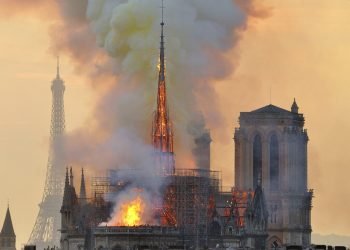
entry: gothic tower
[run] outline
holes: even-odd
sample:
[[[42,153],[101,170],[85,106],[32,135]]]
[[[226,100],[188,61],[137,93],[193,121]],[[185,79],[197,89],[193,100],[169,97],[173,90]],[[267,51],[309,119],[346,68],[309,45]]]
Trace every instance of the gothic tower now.
[[[28,243],[37,245],[38,250],[48,246],[58,246],[59,242],[60,216],[60,209],[62,200],[64,183],[64,164],[60,155],[62,153],[63,147],[62,142],[65,129],[64,98],[65,85],[60,76],[59,66],[59,62],[57,62],[57,73],[56,77],[52,82],[51,88],[52,94],[52,109],[51,118],[50,145],[45,185],[42,200],[40,204],[40,209]]]
[[[77,215],[77,211],[78,199],[74,186],[73,175],[72,168],[70,168],[70,175],[67,168],[66,172],[63,199],[61,204],[61,208],[59,211],[61,214],[61,221],[60,228],[61,234],[60,243],[61,249],[66,250],[70,249],[68,241],[68,234],[76,229],[75,224]]]
[[[13,226],[9,208],[8,206],[4,222],[0,235],[0,250],[16,250],[16,237]]]
[[[290,111],[271,105],[249,112],[241,112],[239,120],[241,126],[235,130],[234,140],[235,142],[235,182],[236,188],[246,190],[255,189],[261,176],[261,183],[266,195],[267,204],[269,212],[268,227],[269,235],[268,244],[276,246],[285,244],[302,245],[306,246],[310,244],[311,230],[311,220],[310,222],[311,209],[312,191],[308,191],[307,172],[307,144],[309,139],[305,128],[304,130],[304,119],[303,114],[298,113],[298,107],[295,101],[295,99]]]
[[[163,11],[162,14],[161,31],[160,54],[160,60],[158,82],[157,107],[154,116],[153,124],[152,129],[152,142],[155,152],[154,151],[156,164],[158,168],[160,174],[169,175],[173,174],[175,169],[174,153],[173,144],[173,131],[171,122],[169,117],[169,113],[167,103],[166,87],[165,66],[165,59],[164,36],[164,30]]]

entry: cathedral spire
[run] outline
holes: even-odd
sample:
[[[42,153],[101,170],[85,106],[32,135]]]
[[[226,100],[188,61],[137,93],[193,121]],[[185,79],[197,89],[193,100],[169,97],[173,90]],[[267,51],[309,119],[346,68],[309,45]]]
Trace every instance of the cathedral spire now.
[[[70,190],[69,177],[69,173],[68,166],[66,169],[65,182],[63,198],[62,206],[67,206],[69,203],[69,194]]]
[[[4,222],[0,235],[1,236],[11,237],[15,237],[15,234],[12,222],[9,206],[8,206]]]
[[[165,68],[165,57],[164,34],[164,5],[162,0],[162,19],[160,24],[161,26],[160,47],[159,64],[159,71],[157,101],[157,107],[155,112],[153,124],[152,129],[152,143],[156,153],[157,161],[160,165],[159,167],[162,172],[167,174],[171,174],[174,170],[173,145],[173,135],[172,126],[169,117],[167,102]]]
[[[79,197],[81,202],[84,204],[86,203],[86,188],[85,184],[84,169],[82,168],[81,174],[81,178],[80,193]]]

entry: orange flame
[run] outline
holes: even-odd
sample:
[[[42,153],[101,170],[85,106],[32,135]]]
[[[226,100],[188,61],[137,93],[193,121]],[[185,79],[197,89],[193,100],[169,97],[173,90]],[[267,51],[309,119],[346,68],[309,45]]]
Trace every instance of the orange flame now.
[[[121,213],[122,224],[128,226],[135,226],[140,225],[141,221],[142,211],[143,213],[144,205],[140,197],[137,197],[136,199],[127,204],[124,204],[121,206],[122,214]]]
[[[144,219],[143,217],[145,209],[145,204],[139,195],[135,199],[125,203],[120,206],[117,212],[111,220],[107,224],[110,226],[138,226],[142,224]]]

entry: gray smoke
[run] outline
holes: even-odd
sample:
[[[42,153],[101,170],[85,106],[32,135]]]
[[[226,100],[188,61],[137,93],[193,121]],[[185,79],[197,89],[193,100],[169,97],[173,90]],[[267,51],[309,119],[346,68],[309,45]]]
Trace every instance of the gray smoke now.
[[[66,54],[72,59],[76,66],[77,73],[87,73],[98,99],[94,112],[84,126],[68,135],[66,139],[65,157],[67,162],[88,166],[100,173],[101,169],[117,168],[122,169],[138,168],[147,173],[152,173],[153,164],[148,160],[151,151],[150,142],[151,120],[156,101],[157,70],[160,28],[160,0],[60,0],[57,4],[61,20],[53,26],[50,33],[53,43],[51,48],[54,53]],[[222,79],[232,72],[231,60],[225,56],[237,43],[240,30],[245,28],[253,5],[253,1],[211,0],[165,0],[166,62],[167,82],[170,116],[174,124],[176,160],[178,168],[194,167],[192,152],[196,136],[204,133],[207,127],[211,128],[221,126],[222,118],[217,108],[217,98],[212,84],[217,80]],[[144,188],[152,194],[162,186],[161,181],[148,183],[146,178],[131,177],[135,187],[139,187],[141,182]],[[189,130],[189,124],[202,124]],[[204,115],[203,123],[195,119]]]
[[[99,146],[90,150],[82,150],[82,156],[88,152],[90,157],[101,151],[95,159],[100,166],[110,167],[115,165],[119,169],[141,168],[147,175],[127,175],[122,177],[132,183],[131,188],[115,197],[116,207],[111,221],[120,220],[120,206],[136,195],[134,191],[139,188],[143,189],[142,198],[145,203],[152,203],[151,197],[157,197],[161,200],[160,190],[162,186],[162,178],[152,178],[155,172],[153,162],[147,160],[151,154],[144,153],[148,147],[150,139],[150,129],[152,113],[155,107],[156,97],[158,53],[160,30],[160,0],[140,0],[118,1],[107,0],[95,1],[88,1],[87,15],[92,29],[96,35],[98,45],[106,51],[115,61],[119,74],[117,83],[112,85],[107,93],[101,97],[101,101],[97,110],[98,126],[102,126],[104,132],[109,131]],[[204,118],[198,122],[195,118],[200,117],[202,103],[207,108],[204,112],[205,121],[217,125],[222,118],[215,108],[216,104],[216,98],[213,89],[213,81],[224,77],[232,71],[230,65],[223,55],[234,46],[236,40],[235,31],[244,24],[246,17],[242,10],[230,0],[213,1],[209,0],[179,0],[175,1],[166,1],[166,65],[169,107],[171,119],[174,123],[176,138],[175,147],[181,159],[177,158],[177,168],[195,167],[187,161],[192,158],[191,152],[194,145],[194,138],[205,131]],[[191,126],[189,130],[189,123],[201,125]],[[107,157],[100,156],[107,153]],[[136,158],[142,160],[134,162]],[[121,162],[128,165],[121,166]]]
[[[213,81],[224,77],[232,71],[230,64],[223,55],[234,46],[237,39],[236,31],[244,26],[247,16],[240,7],[230,0],[215,1],[207,0],[178,0],[176,1],[165,1],[166,31],[167,78],[170,115],[174,123],[176,138],[175,147],[178,154],[177,162],[188,162],[194,144],[192,135],[188,133],[188,125],[202,111],[207,125],[219,126],[222,117],[216,108],[216,97],[213,88]],[[160,0],[136,0],[124,1],[106,0],[104,1],[88,1],[87,14],[92,29],[96,35],[98,45],[106,51],[113,58],[119,74],[117,82],[108,88],[108,92],[100,97],[100,102],[95,114],[102,129],[111,133],[116,129],[127,127],[134,134],[139,135],[147,144],[150,139],[151,117],[155,106],[156,98],[157,71],[160,28]]]

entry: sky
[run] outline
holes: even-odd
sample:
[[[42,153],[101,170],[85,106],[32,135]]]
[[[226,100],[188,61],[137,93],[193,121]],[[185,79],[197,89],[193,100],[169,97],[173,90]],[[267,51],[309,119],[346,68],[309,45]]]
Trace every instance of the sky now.
[[[213,84],[219,97],[219,107],[224,115],[224,126],[219,129],[211,129],[213,139],[211,167],[222,172],[225,187],[233,185],[234,159],[233,131],[238,125],[239,112],[250,111],[271,103],[289,110],[294,97],[306,119],[306,125],[310,139],[308,147],[309,161],[309,187],[315,190],[312,213],[312,224],[314,233],[350,235],[349,212],[350,207],[349,158],[348,150],[350,119],[347,114],[350,109],[349,87],[350,41],[350,0],[264,0],[264,4],[269,8],[269,15],[262,19],[254,19],[249,22],[236,48],[227,54],[228,58],[235,58],[236,67],[230,76]],[[27,241],[36,218],[44,184],[48,152],[51,100],[50,84],[56,73],[56,59],[50,49],[50,36],[52,21],[32,10],[21,15],[0,14],[0,28],[2,32],[0,40],[0,110],[2,116],[0,123],[0,171],[2,178],[0,185],[0,224],[9,203],[19,246]],[[61,74],[66,83],[65,106],[67,131],[71,131],[84,125],[91,114],[96,102],[95,90],[86,84],[87,79],[84,73],[74,70],[74,62],[64,55],[61,59]]]

